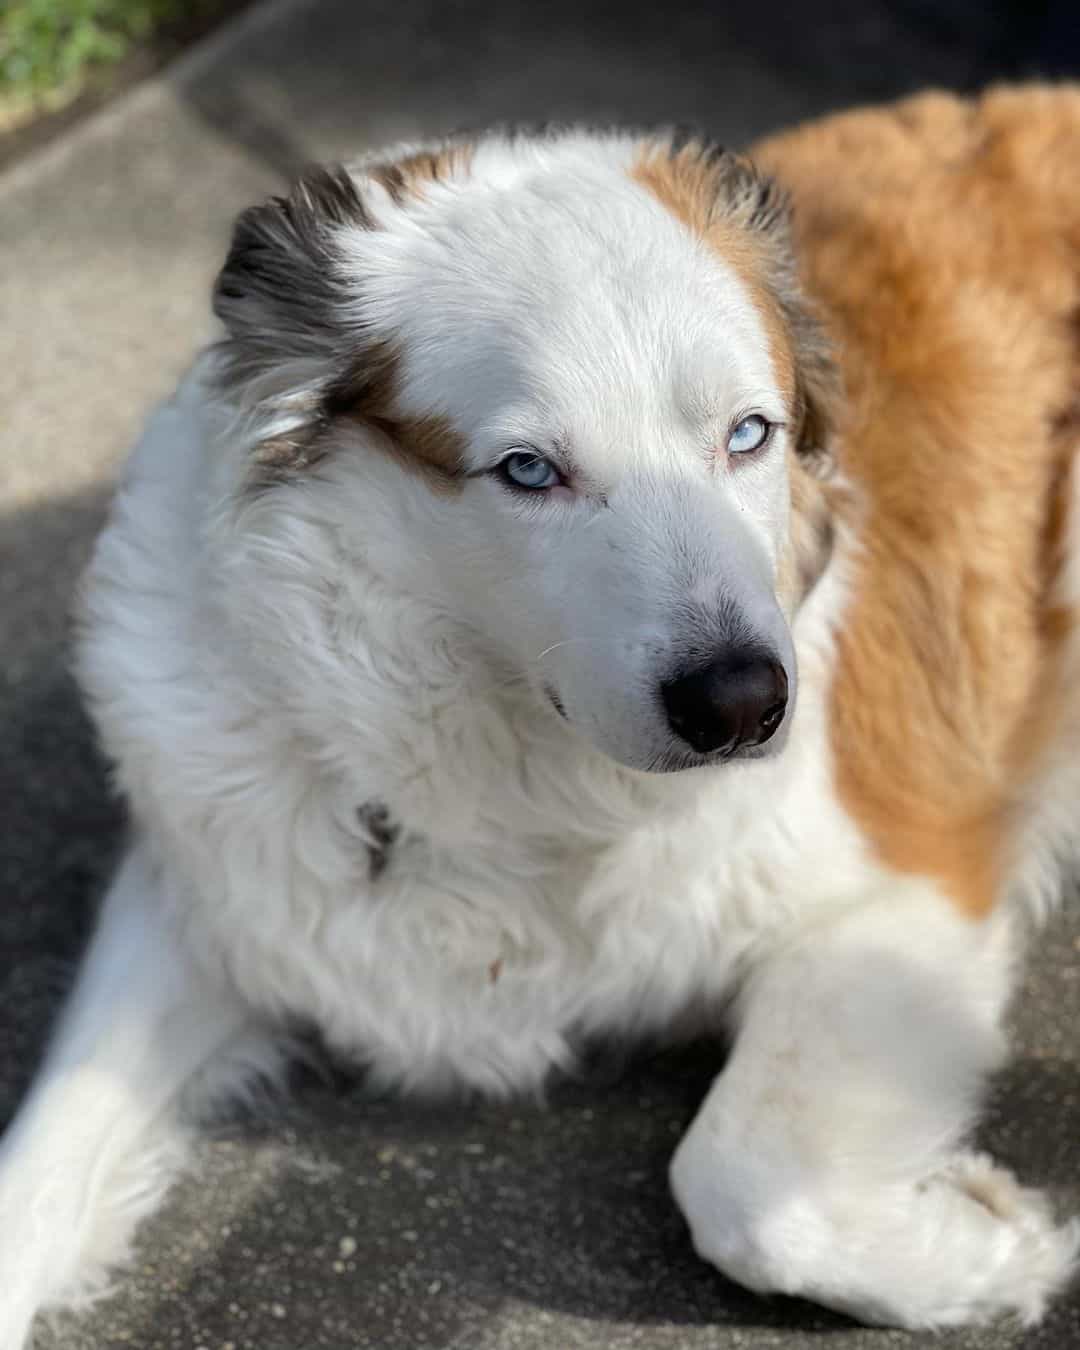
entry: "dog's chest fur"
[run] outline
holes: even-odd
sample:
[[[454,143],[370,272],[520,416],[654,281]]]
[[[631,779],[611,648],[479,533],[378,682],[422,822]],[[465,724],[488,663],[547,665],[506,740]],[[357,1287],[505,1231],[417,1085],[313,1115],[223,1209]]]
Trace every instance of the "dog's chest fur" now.
[[[92,567],[92,622],[82,655],[82,676],[128,795],[179,879],[175,907],[206,963],[223,963],[247,998],[273,1015],[316,1022],[334,1047],[364,1060],[386,1081],[425,1088],[462,1081],[493,1092],[531,1085],[571,1058],[577,1039],[607,1030],[651,1034],[721,1006],[746,959],[865,885],[868,866],[861,841],[832,796],[823,712],[829,665],[828,626],[840,603],[838,582],[826,577],[799,617],[802,700],[796,732],[785,756],[720,774],[632,775],[590,749],[535,697],[455,659],[454,640],[421,604],[386,594],[377,577],[348,559],[348,582],[313,598],[282,575],[262,589],[200,572],[212,495],[196,450],[198,391],[157,416],[137,457]],[[327,539],[300,532],[267,552],[266,568],[294,569],[300,555],[323,577],[343,576],[343,559],[317,556]],[[247,648],[269,635],[272,677]],[[273,622],[258,610],[266,594],[273,596]]]

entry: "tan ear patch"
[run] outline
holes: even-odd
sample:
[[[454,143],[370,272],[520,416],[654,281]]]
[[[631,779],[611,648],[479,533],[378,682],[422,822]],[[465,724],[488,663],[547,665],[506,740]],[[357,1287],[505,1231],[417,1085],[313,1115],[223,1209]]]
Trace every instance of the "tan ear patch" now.
[[[718,198],[722,187],[716,165],[716,158],[697,142],[692,142],[673,153],[666,145],[649,142],[644,144],[631,172],[632,177],[655,196],[668,211],[686,224],[690,230],[704,239],[719,222]]]
[[[312,409],[310,418],[296,429],[265,439],[255,450],[250,485],[256,490],[292,479],[322,463],[335,449],[335,430],[350,422],[381,433],[387,452],[409,469],[422,475],[437,492],[459,491],[466,463],[466,443],[447,418],[436,414],[413,415],[402,412],[399,402],[398,359],[389,344],[374,344]]]
[[[839,376],[830,343],[816,308],[802,291],[792,249],[788,197],[774,179],[760,172],[752,160],[694,141],[676,148],[670,141],[644,141],[630,175],[735,271],[761,318],[776,379],[791,412],[792,440],[800,455],[813,457],[820,464],[829,454],[831,425],[841,404]]]
[[[380,343],[372,346],[354,365],[354,369],[335,386],[325,402],[330,419],[349,419],[363,424],[384,434],[395,457],[405,466],[424,475],[433,486],[442,491],[459,490],[466,463],[466,443],[447,417],[437,414],[406,414],[400,407],[400,360],[390,344]]]
[[[760,231],[771,228],[784,208],[781,198],[773,198],[771,184],[757,176],[748,162],[692,140],[674,152],[664,143],[646,142],[630,175],[734,270],[749,294],[765,328],[778,385],[790,407],[796,403],[795,360],[787,324],[777,298],[768,281],[772,252]]]
[[[378,163],[365,168],[364,173],[381,185],[397,206],[412,198],[422,198],[425,188],[432,183],[443,182],[468,172],[474,146],[465,142],[446,145],[432,150],[421,150],[391,162]]]

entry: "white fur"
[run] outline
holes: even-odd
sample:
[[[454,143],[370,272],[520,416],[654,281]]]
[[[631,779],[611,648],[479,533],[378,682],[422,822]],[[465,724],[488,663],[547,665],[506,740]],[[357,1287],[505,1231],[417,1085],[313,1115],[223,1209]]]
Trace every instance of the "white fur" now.
[[[933,1327],[1014,1311],[1032,1319],[1069,1272],[1077,1237],[965,1144],[984,1076],[1001,1055],[1000,1023],[1016,941],[1004,917],[984,926],[962,920],[928,882],[892,878],[878,867],[833,793],[825,722],[833,629],[843,621],[846,541],[792,623],[799,664],[799,709],[771,757],[654,776],[639,771],[668,744],[655,686],[697,644],[719,641],[714,613],[724,605],[792,656],[774,585],[787,525],[783,438],[758,464],[724,465],[723,427],[748,406],[783,415],[762,325],[740,280],[627,176],[628,142],[582,137],[481,147],[467,183],[440,184],[407,208],[370,189],[381,230],[342,232],[337,246],[356,288],[342,309],[403,350],[403,403],[451,418],[478,469],[516,442],[570,449],[583,488],[547,502],[521,503],[485,477],[444,495],[386,451],[377,433],[345,429],[319,470],[255,495],[244,488],[254,442],[291,423],[320,379],[320,357],[285,363],[229,407],[214,385],[216,357],[206,355],[149,427],[125,477],[86,582],[80,674],[134,816],[135,843],[109,897],[85,970],[38,1082],[0,1148],[0,1350],[19,1350],[34,1312],[101,1287],[140,1217],[160,1200],[188,1114],[215,1083],[273,1070],[275,1043],[294,1018],[317,1023],[330,1043],[388,1083],[425,1092],[460,1083],[496,1094],[535,1088],[591,1033],[643,1034],[728,1014],[737,1047],[674,1159],[673,1186],[701,1254],[753,1288],[805,1294],[869,1319]],[[382,804],[400,830],[384,873],[372,873],[367,803]],[[551,682],[567,709],[564,722],[544,693]]]

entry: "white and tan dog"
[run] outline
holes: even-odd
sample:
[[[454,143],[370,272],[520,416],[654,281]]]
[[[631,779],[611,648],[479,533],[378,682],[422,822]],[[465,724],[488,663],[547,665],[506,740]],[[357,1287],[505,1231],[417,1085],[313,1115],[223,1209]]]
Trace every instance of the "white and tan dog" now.
[[[81,678],[134,817],[133,837],[46,1064],[0,1150],[0,1348],[20,1347],[36,1311],[98,1290],[174,1174],[187,1121],[211,1100],[276,1067],[291,1025],[316,1022],[332,1048],[405,1090],[464,1085],[497,1095],[535,1087],[593,1034],[650,1034],[726,1022],[735,1050],[673,1158],[672,1187],[702,1256],[755,1290],[797,1293],[875,1321],[930,1328],[1012,1313],[1035,1320],[1072,1269],[1078,1232],[967,1143],[985,1077],[1003,1056],[1001,1021],[1028,917],[1044,908],[1076,854],[1080,536],[1073,462],[1080,443],[1080,93],[1030,87],[967,103],[940,95],[833,119],[760,147],[756,158],[793,199],[747,162],[692,142],[572,131],[451,143],[309,176],[291,194],[242,215],[215,296],[226,333],[153,420],[131,462],[89,572],[82,605]]]

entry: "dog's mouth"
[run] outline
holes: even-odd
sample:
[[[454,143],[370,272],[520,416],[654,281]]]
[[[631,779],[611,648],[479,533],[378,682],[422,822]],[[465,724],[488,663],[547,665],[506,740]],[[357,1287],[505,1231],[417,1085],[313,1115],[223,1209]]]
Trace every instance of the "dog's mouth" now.
[[[744,745],[731,750],[722,749],[707,753],[700,753],[688,747],[673,748],[656,755],[646,768],[646,772],[653,774],[675,774],[697,769],[707,769],[752,762],[773,756],[774,750],[765,746]]]

